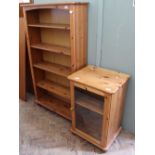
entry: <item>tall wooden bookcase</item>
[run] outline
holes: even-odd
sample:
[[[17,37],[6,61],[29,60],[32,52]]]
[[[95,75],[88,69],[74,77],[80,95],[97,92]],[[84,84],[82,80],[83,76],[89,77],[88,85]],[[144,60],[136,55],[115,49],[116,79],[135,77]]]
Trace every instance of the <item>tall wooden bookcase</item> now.
[[[68,119],[71,119],[70,105],[71,101],[70,88],[70,84],[67,78],[67,76],[77,70],[86,65],[87,51],[87,15],[88,3],[56,3],[54,4],[30,4],[24,6],[24,14],[27,40],[28,44],[28,50],[30,62],[32,76],[35,95],[35,102],[55,112]]]

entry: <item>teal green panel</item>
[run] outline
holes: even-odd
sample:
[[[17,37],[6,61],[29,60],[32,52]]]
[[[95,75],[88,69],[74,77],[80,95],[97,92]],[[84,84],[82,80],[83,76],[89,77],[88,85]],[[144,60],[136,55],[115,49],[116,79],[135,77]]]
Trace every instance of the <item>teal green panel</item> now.
[[[129,131],[134,132],[135,128],[135,36],[134,27],[135,23],[134,18],[134,9],[132,0],[105,0],[104,3],[103,32],[103,36],[101,62],[101,66],[112,69],[127,73],[131,75],[131,80],[130,78],[129,84],[125,107],[125,110],[123,120],[123,127]]]

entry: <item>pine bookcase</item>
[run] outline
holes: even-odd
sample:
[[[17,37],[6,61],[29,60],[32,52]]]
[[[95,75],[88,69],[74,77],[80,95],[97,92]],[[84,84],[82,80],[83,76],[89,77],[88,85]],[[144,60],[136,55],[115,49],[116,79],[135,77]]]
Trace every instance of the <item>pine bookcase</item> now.
[[[26,34],[28,46],[28,51],[32,76],[35,95],[35,102],[64,117],[67,119],[71,119],[70,105],[71,101],[70,88],[70,84],[67,78],[68,75],[85,66],[87,58],[87,19],[88,3],[54,3],[52,4],[29,4],[24,6],[24,14]]]

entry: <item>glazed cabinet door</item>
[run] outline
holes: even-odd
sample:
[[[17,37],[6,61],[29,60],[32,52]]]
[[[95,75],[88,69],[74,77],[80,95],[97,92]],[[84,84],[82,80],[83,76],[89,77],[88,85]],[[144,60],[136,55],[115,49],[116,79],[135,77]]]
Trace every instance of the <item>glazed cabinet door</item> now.
[[[102,96],[97,95],[86,90],[85,90],[75,87],[75,93],[74,91],[75,99],[75,128],[95,139],[99,141],[101,141],[102,133],[103,115],[104,107],[104,97]]]

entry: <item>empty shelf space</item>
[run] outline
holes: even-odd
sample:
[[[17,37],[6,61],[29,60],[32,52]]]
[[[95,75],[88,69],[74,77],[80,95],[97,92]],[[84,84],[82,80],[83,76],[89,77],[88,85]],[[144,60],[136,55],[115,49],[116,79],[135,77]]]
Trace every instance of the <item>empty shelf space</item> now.
[[[99,114],[103,115],[103,109],[104,99],[102,100],[96,98],[89,95],[90,94],[85,94],[78,91],[76,91],[76,101],[75,99],[76,104],[77,104],[83,107]]]
[[[37,103],[54,112],[55,112],[60,115],[67,119],[71,120],[70,108],[68,108],[64,105],[63,101],[57,99],[49,96],[43,96],[45,97],[41,97],[35,101]]]
[[[64,99],[68,99],[66,100],[70,101],[70,92],[69,87],[65,87],[56,83],[52,82],[48,80],[41,80],[43,81],[39,81],[37,84],[38,87],[44,89],[49,92],[57,95],[64,98]]]
[[[29,27],[34,27],[47,28],[59,29],[66,30],[70,30],[70,25],[68,24],[62,24],[48,23],[37,23],[33,24],[28,24]]]
[[[53,45],[45,43],[36,43],[38,44],[33,44],[32,43],[31,48],[39,49],[51,52],[55,53],[62,54],[70,56],[71,55],[70,50],[70,48],[56,45]]]
[[[64,77],[67,77],[71,72],[69,67],[65,67],[65,66],[53,63],[49,63],[49,62],[44,61],[39,63],[33,65],[33,66],[42,70],[50,72]]]

